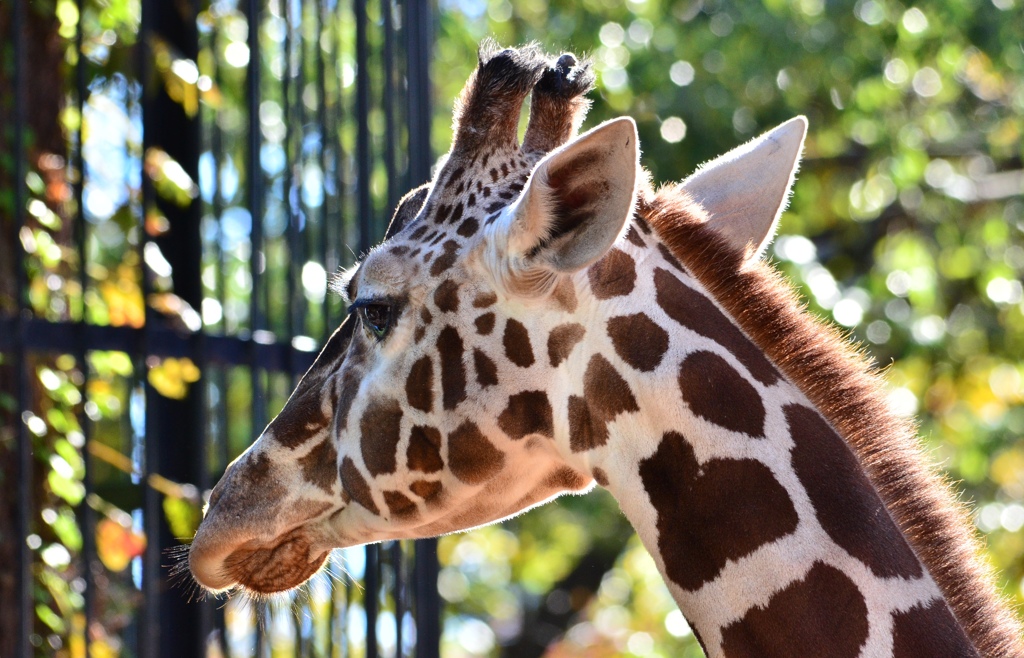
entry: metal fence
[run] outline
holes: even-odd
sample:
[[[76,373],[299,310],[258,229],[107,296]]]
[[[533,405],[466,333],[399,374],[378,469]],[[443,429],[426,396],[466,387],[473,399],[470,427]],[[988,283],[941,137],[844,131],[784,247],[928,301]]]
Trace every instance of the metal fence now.
[[[42,154],[34,140],[30,85],[46,84],[27,52],[38,7],[25,0],[4,3],[8,73],[5,178],[13,188],[3,224],[13,259],[0,267],[14,278],[13,298],[0,305],[0,385],[13,401],[4,492],[17,524],[0,532],[17,546],[0,572],[13,573],[18,602],[0,602],[15,634],[2,643],[17,655],[104,656],[99,644],[121,656],[264,655],[438,655],[440,609],[435,541],[397,543],[342,551],[306,591],[263,606],[225,600],[188,601],[189,589],[172,584],[168,566],[207,493],[224,469],[269,420],[343,314],[342,302],[326,292],[326,278],[380,238],[399,195],[430,175],[428,60],[433,20],[426,0],[339,3],[335,0],[141,0],[137,22],[109,14],[134,2],[56,2],[65,60],[60,92],[65,152]],[[50,183],[63,179],[68,197],[56,201]],[[44,158],[55,155],[55,172],[40,172]]]

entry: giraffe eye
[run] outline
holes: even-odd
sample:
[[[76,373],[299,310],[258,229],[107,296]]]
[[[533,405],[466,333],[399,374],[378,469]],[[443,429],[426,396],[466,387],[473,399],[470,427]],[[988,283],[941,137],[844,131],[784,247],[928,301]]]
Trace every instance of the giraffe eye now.
[[[361,319],[366,330],[379,340],[383,339],[389,330],[391,323],[391,306],[387,304],[375,303],[370,303],[360,307]]]

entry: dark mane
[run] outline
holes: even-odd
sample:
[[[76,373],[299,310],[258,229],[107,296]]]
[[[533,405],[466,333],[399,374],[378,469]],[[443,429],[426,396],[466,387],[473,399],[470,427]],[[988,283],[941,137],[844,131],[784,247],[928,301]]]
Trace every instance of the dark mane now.
[[[772,267],[759,261],[744,264],[744,256],[704,223],[707,216],[677,185],[641,198],[639,211],[666,245],[775,364],[802,391],[850,445],[885,504],[950,605],[952,611],[982,656],[1024,656],[1019,622],[994,587],[992,570],[980,555],[978,538],[963,505],[956,500],[947,481],[933,470],[923,455],[914,423],[896,416],[888,406],[881,378],[867,356],[836,329],[806,312],[791,285]]]

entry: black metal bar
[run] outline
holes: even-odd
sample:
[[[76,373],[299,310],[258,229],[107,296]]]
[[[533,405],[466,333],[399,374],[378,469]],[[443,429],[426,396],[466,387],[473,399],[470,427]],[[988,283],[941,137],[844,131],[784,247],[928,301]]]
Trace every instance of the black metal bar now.
[[[186,357],[195,360],[200,358],[199,333],[184,335],[158,322],[148,335],[145,330],[124,326],[93,325],[74,322],[56,322],[33,318],[27,318],[21,322],[24,330],[24,348],[28,351],[62,354],[73,353],[80,341],[89,350],[109,350],[163,357]],[[298,349],[287,341],[260,342],[251,337],[209,335],[207,348],[210,363],[221,366],[252,365],[262,370],[298,375],[302,375],[315,360],[316,352]],[[19,321],[16,317],[0,317],[0,352],[16,352],[18,343],[17,333]]]
[[[385,143],[384,158],[387,182],[387,217],[391,217],[402,192],[398,189],[401,183],[398,179],[396,163],[396,141],[398,137],[395,118],[394,87],[395,74],[394,47],[394,16],[392,0],[382,0],[381,5],[384,39],[382,104],[385,116]]]
[[[317,105],[316,113],[318,134],[319,132],[318,149],[319,164],[324,181],[324,194],[318,213],[318,232],[320,261],[327,274],[332,274],[328,260],[329,246],[329,232],[328,228],[330,197],[327,181],[331,171],[328,165],[328,105],[326,89],[326,56],[321,47],[319,38],[315,46],[318,55],[315,59],[316,65]],[[323,326],[322,324],[320,344],[325,344],[331,332],[330,309],[331,302],[330,295],[325,295],[321,307]],[[324,0],[315,0],[316,28],[313,34],[322,35],[325,29]]]
[[[432,15],[429,0],[408,0],[406,4],[406,18],[405,22],[408,96],[408,107],[407,116],[409,141],[408,146],[411,187],[428,181],[432,162],[430,138],[430,78],[429,63],[431,55]]]
[[[357,218],[359,230],[358,248],[361,256],[373,246],[372,228],[373,224],[373,210],[370,186],[371,164],[369,120],[370,104],[370,80],[368,42],[368,21],[365,0],[355,0],[354,5],[356,36],[356,59],[357,63],[356,92],[356,111],[357,133],[356,147],[357,169]]]
[[[380,593],[380,544],[368,544],[365,548],[364,595],[364,607],[366,615],[366,658],[377,658],[379,654],[377,635],[377,626],[380,603],[379,599]]]
[[[154,202],[154,191],[143,165],[141,180],[141,202],[138,253],[145,310],[145,322],[141,334],[141,349],[133,351],[135,378],[141,378],[145,392],[144,451],[142,475],[143,503],[143,525],[147,543],[143,556],[142,583],[143,599],[139,638],[139,654],[144,658],[156,658],[159,654],[160,639],[159,554],[159,499],[155,491],[144,485],[145,478],[158,470],[158,452],[155,440],[156,430],[153,412],[156,394],[145,378],[145,356],[148,352],[148,335],[153,325],[154,314],[148,302],[151,285],[145,270],[145,246],[147,239],[144,223],[145,212]],[[144,88],[152,71],[149,42],[153,35],[156,10],[152,0],[141,0],[140,32],[137,43],[137,58],[138,78],[143,85],[141,96],[143,135],[141,161],[145,163],[145,153],[153,146],[150,125],[154,111],[152,95]]]
[[[14,99],[14,130],[11,138],[14,157],[14,202],[11,243],[15,258],[16,296],[17,314],[11,334],[14,338],[14,364],[19,413],[28,410],[30,405],[26,355],[23,339],[25,335],[22,321],[28,311],[26,294],[27,288],[24,255],[20,238],[21,229],[25,226],[26,214],[25,178],[26,174],[25,150],[26,114],[25,54],[26,2],[14,2],[11,26],[14,61],[13,71]],[[18,480],[17,534],[18,590],[18,635],[15,645],[20,656],[29,656],[32,650],[30,639],[34,623],[32,552],[27,541],[32,529],[33,468],[34,463],[32,442],[23,419],[16,413],[17,464],[21,475]]]
[[[247,164],[247,183],[248,203],[251,216],[250,257],[251,296],[250,307],[250,330],[255,333],[264,329],[265,321],[260,306],[262,288],[260,284],[265,255],[263,251],[263,177],[260,159],[261,133],[259,111],[261,60],[259,37],[261,10],[261,0],[246,0],[246,15],[248,22],[248,38],[249,58],[247,69],[248,141]],[[266,418],[265,400],[259,368],[252,367],[250,373],[252,396],[252,414],[253,427],[256,432],[262,428]]]
[[[296,6],[298,15],[294,17],[292,28],[298,41],[298,47],[292,58],[297,80],[295,94],[295,123],[298,127],[298,138],[295,146],[296,160],[294,170],[293,197],[291,201],[295,210],[294,218],[296,235],[294,249],[290,254],[291,272],[290,278],[298,284],[299,293],[292,297],[292,321],[291,336],[308,335],[306,318],[309,306],[307,299],[305,285],[301,277],[308,256],[307,243],[311,233],[309,224],[310,214],[303,199],[303,188],[305,176],[305,156],[306,120],[305,103],[306,81],[306,46],[302,28],[305,12],[305,2],[301,1]]]
[[[226,283],[223,247],[224,234],[221,219],[224,209],[224,201],[222,181],[222,169],[224,161],[224,144],[222,128],[214,113],[210,137],[213,172],[212,212],[217,224],[214,247],[216,300],[219,306],[221,316],[219,322],[222,334],[226,333],[225,308],[225,291]],[[204,456],[208,460],[201,472],[205,475],[198,485],[201,494],[210,489],[211,484],[210,461],[215,461],[218,470],[225,468],[229,460],[227,399],[227,381],[225,367],[221,366],[208,374],[207,386],[216,388],[219,402],[214,410],[216,437],[216,456],[205,452]],[[219,90],[222,84],[220,60],[220,36],[216,17],[210,32],[210,59],[214,83]],[[216,627],[222,654],[227,655],[227,635],[225,625],[224,606],[211,601],[206,608],[212,611],[212,627]],[[207,359],[207,369],[211,365]],[[209,355],[209,344],[206,351]]]
[[[394,613],[396,626],[395,630],[396,638],[396,644],[395,657],[400,658],[403,654],[403,617],[405,613],[405,563],[402,542],[395,540],[391,546],[391,558],[394,569],[394,578],[393,594],[395,609]]]
[[[249,50],[247,73],[246,102],[248,107],[247,182],[248,203],[251,216],[250,251],[250,330],[254,336],[263,334],[266,320],[261,309],[264,286],[261,286],[261,277],[266,265],[263,240],[264,202],[264,182],[260,153],[262,139],[259,113],[261,86],[261,50],[259,40],[259,32],[261,25],[261,4],[259,0],[246,0],[246,16],[248,23],[247,43]],[[255,344],[253,344],[248,363],[251,393],[250,417],[253,431],[258,433],[264,426],[266,419],[266,408],[262,372],[255,364]],[[262,609],[256,609],[256,630],[255,656],[263,656],[266,647],[263,637],[267,621]]]
[[[284,24],[282,91],[282,118],[285,128],[283,148],[286,162],[284,169],[282,192],[284,208],[287,218],[285,237],[288,253],[286,269],[288,274],[286,283],[287,293],[287,302],[285,306],[285,332],[289,338],[296,334],[296,290],[297,278],[296,269],[299,215],[294,196],[295,174],[295,154],[292,150],[294,142],[294,134],[292,116],[293,49],[294,45],[291,5],[290,0],[281,0],[279,4]]]
[[[428,181],[431,163],[430,126],[430,86],[429,69],[432,22],[430,3],[426,0],[408,0],[405,5],[406,66],[408,91],[407,106],[409,168],[410,186]],[[417,540],[415,545],[414,568],[414,597],[416,609],[417,647],[416,658],[434,658],[439,657],[441,600],[437,589],[438,564],[436,539]]]
[[[82,374],[81,390],[83,403],[76,414],[83,437],[82,461],[84,466],[83,483],[85,495],[79,511],[81,522],[84,527],[82,534],[82,559],[85,588],[83,593],[84,615],[84,627],[83,638],[85,655],[91,655],[91,638],[89,633],[95,612],[95,582],[93,569],[97,558],[95,537],[96,517],[95,510],[88,502],[94,490],[94,473],[91,456],[85,448],[91,434],[91,421],[84,410],[88,397],[90,371],[87,359],[88,346],[80,339],[75,353],[76,363]],[[75,68],[76,102],[79,119],[74,156],[74,170],[77,175],[73,185],[76,213],[74,220],[74,236],[78,257],[78,281],[80,289],[79,321],[86,322],[86,296],[88,279],[86,239],[87,235],[83,204],[85,173],[83,131],[85,97],[87,93],[85,63],[86,59],[83,53],[83,28],[80,20],[75,35],[76,64]],[[84,0],[77,0],[79,15],[84,15]]]

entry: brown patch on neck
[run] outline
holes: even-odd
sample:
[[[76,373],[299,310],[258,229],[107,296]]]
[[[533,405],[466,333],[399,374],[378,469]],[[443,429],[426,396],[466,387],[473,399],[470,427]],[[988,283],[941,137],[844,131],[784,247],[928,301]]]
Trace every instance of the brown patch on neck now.
[[[979,544],[964,507],[956,501],[943,480],[933,472],[922,455],[914,426],[890,412],[881,380],[871,364],[834,328],[805,313],[791,286],[774,270],[760,261],[747,262],[744,255],[707,226],[702,212],[679,187],[668,187],[640,203],[641,210],[663,242],[791,382],[795,383],[846,441],[908,541],[935,580],[962,627],[982,655],[1002,656],[1024,655],[1020,625],[996,591],[991,570],[980,556]]]
[[[562,276],[553,289],[551,294],[553,299],[561,309],[568,313],[572,313],[576,310],[578,303],[573,282],[568,276]]]

